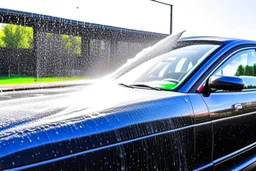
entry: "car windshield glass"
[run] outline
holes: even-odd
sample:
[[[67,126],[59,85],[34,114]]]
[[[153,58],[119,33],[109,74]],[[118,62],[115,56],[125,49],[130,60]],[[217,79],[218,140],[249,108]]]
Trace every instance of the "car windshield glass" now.
[[[172,90],[180,84],[201,62],[215,50],[219,47],[219,45],[213,44],[193,44],[195,45],[190,45],[176,49],[162,55],[156,57],[147,61],[132,69],[126,73],[116,80],[119,83],[127,85],[131,85],[142,84],[150,86],[167,90]]]

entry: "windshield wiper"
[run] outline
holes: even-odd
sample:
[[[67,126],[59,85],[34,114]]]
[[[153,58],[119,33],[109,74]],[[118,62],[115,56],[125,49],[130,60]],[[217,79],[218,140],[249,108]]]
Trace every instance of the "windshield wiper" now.
[[[139,88],[146,88],[154,90],[162,90],[160,88],[154,87],[144,84],[131,84],[130,86],[134,87],[134,88],[138,87]]]
[[[117,84],[119,85],[130,88],[135,88],[132,86],[127,84],[121,83]]]
[[[119,85],[130,88],[146,88],[154,90],[161,90],[161,88],[154,87],[144,84],[132,84],[128,85],[130,84],[119,83],[118,85]]]

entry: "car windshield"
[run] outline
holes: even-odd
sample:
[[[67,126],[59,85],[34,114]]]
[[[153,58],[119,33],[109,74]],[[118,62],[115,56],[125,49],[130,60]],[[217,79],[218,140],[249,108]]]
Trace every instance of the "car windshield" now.
[[[193,45],[188,45],[184,47],[181,47],[159,56],[153,58],[135,67],[115,80],[120,84],[128,86],[144,86],[162,89],[167,90],[172,90],[185,80],[200,63],[214,51],[220,46],[216,44],[195,44]]]

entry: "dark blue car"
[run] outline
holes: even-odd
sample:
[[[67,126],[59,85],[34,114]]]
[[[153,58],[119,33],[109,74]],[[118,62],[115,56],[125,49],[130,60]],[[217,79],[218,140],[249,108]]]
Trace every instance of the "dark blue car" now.
[[[210,37],[199,37],[183,38],[176,41],[180,36],[172,36],[145,50],[132,59],[110,76],[92,85],[10,92],[1,92],[0,99],[0,170],[34,170],[38,171],[55,170],[86,170],[90,171],[109,170],[115,171],[129,170],[133,171],[138,170],[203,170],[207,171],[238,170],[251,170],[256,169],[256,42],[252,41]]]

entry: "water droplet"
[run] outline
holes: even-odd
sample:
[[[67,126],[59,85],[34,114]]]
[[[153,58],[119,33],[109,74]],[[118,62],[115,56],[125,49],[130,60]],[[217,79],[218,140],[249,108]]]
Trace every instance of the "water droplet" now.
[[[188,99],[184,98],[184,100],[187,104],[188,103]]]

